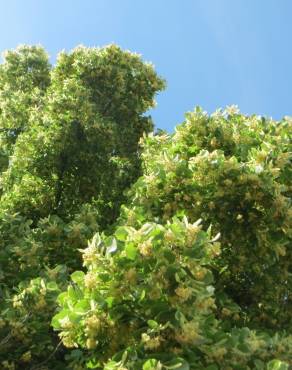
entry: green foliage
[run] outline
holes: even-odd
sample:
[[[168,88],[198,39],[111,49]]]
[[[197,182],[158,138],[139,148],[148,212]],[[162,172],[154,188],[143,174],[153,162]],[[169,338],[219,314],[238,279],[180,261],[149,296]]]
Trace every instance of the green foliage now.
[[[164,81],[157,76],[152,65],[143,62],[139,55],[124,51],[113,44],[103,48],[92,48],[78,47],[69,53],[61,52],[54,67],[49,64],[46,52],[40,47],[22,46],[13,51],[6,52],[0,68],[0,281],[2,328],[0,334],[0,367],[11,369],[25,368],[29,369],[64,368],[64,350],[57,336],[49,326],[56,307],[55,296],[69,284],[64,270],[70,273],[81,268],[81,256],[78,250],[87,246],[87,241],[99,230],[108,230],[119,215],[120,206],[125,199],[124,192],[141,173],[141,165],[139,157],[139,140],[143,133],[153,129],[151,118],[144,113],[154,105],[155,94],[164,87]]]
[[[48,269],[42,272],[40,277],[33,279],[29,281],[25,280],[20,283],[16,293],[6,298],[3,308],[0,322],[1,328],[1,339],[0,343],[2,364],[1,368],[8,369],[16,369],[22,367],[32,369],[44,369],[47,367],[41,367],[49,364],[55,369],[63,369],[64,364],[62,360],[62,349],[60,341],[56,335],[54,335],[50,329],[50,319],[55,312],[56,300],[57,296],[67,285],[67,274],[65,266],[57,266],[53,269]]]
[[[29,117],[32,112],[41,108],[47,88],[50,84],[50,68],[47,55],[42,47],[34,46],[24,46],[19,47],[15,50],[7,51],[4,55],[5,61],[0,66],[0,130],[1,150],[8,156],[13,153],[13,146],[18,136],[28,128]]]
[[[78,47],[69,53],[61,52],[54,67],[50,65],[46,52],[40,47],[22,46],[5,54],[0,72],[0,367],[7,370],[92,369],[148,370],[229,369],[285,370],[292,364],[291,185],[291,118],[285,118],[279,122],[256,116],[244,116],[234,107],[208,115],[199,108],[189,114],[172,136],[162,131],[152,134],[152,121],[144,113],[155,104],[154,97],[164,86],[164,81],[157,76],[152,65],[141,60],[140,56],[110,45],[101,49]]]
[[[187,115],[186,120],[173,135],[162,134],[145,136],[143,146],[143,175],[132,188],[128,205],[124,207],[116,229],[112,236],[95,236],[88,248],[82,252],[86,272],[76,272],[72,276],[75,285],[59,296],[60,311],[51,322],[66,346],[83,348],[83,354],[70,359],[72,368],[139,369],[265,369],[288,368],[292,356],[291,319],[291,152],[291,122],[288,118],[278,122],[255,116],[243,116],[232,106],[223,111],[217,111],[210,117],[198,108]]]
[[[173,136],[150,136],[145,139],[144,157],[144,173],[132,190],[133,201],[129,210],[125,209],[125,217],[139,223],[139,217],[154,220],[164,221],[176,214],[184,213],[192,222],[202,216],[205,227],[211,223],[215,233],[221,233],[222,255],[213,267],[213,271],[216,277],[216,287],[241,307],[244,323],[256,328],[261,326],[276,329],[292,326],[291,275],[291,229],[291,120],[287,119],[277,122],[255,116],[248,117],[232,111],[218,112],[209,117],[199,109],[195,112],[188,114],[183,125],[179,126]]]
[[[218,247],[217,243],[212,241],[209,233],[202,232],[197,224],[188,224],[186,218],[183,222],[176,220],[164,226],[154,223],[146,223],[139,230],[125,226],[113,237],[102,238],[97,234],[87,249],[83,251],[84,266],[88,268],[87,273],[76,271],[71,277],[76,286],[68,288],[67,293],[62,293],[58,299],[64,309],[53,318],[54,327],[62,330],[61,338],[67,347],[80,345],[92,351],[101,364],[125,348],[125,343],[132,343],[128,360],[137,370],[141,368],[144,358],[144,352],[159,356],[159,352],[170,353],[168,361],[173,360],[174,353],[194,342],[203,345],[214,330],[216,323],[212,310],[214,303],[211,272],[206,268]],[[205,276],[201,279],[196,278],[201,274]]]
[[[34,220],[52,213],[67,217],[79,210],[81,204],[94,201],[106,220],[105,224],[113,222],[117,216],[123,192],[139,174],[139,161],[137,157],[138,141],[142,134],[152,129],[152,124],[149,118],[142,115],[147,109],[153,106],[155,93],[163,88],[163,81],[157,77],[151,65],[143,63],[138,55],[123,51],[116,46],[112,45],[102,49],[88,49],[80,46],[68,54],[61,53],[55,66],[50,73],[51,81],[41,106],[31,106],[27,115],[26,130],[18,137],[13,149],[10,165],[2,177],[3,195],[1,201],[2,209],[10,213],[19,212]],[[19,110],[27,112],[26,106],[19,101]],[[23,94],[32,95],[24,90]]]

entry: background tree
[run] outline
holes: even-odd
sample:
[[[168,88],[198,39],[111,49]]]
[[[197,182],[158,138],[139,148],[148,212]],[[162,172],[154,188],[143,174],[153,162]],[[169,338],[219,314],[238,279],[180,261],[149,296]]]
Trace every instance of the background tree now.
[[[52,355],[58,343],[56,336],[48,326],[55,308],[54,301],[58,292],[66,286],[66,272],[81,267],[78,249],[86,246],[89,238],[98,230],[105,230],[113,224],[119,214],[120,205],[125,199],[124,192],[139,175],[141,171],[138,142],[143,133],[153,130],[152,120],[144,113],[154,105],[154,95],[164,87],[164,81],[157,76],[151,64],[143,62],[139,55],[124,51],[113,44],[103,48],[92,48],[78,47],[69,53],[61,52],[54,67],[50,66],[46,52],[40,47],[22,46],[5,54],[4,62],[0,67],[0,125],[2,158],[0,218],[1,248],[0,252],[2,299],[2,340],[0,350],[4,368],[23,367],[26,363],[29,369],[47,359],[52,367],[63,366],[63,355],[59,345],[56,355]]]
[[[138,55],[122,51],[116,46],[112,45],[103,49],[87,49],[81,46],[69,54],[61,53],[55,66],[51,73],[51,82],[41,107],[36,108],[34,104],[27,109],[21,124],[12,117],[10,126],[16,131],[21,127],[26,127],[13,148],[11,163],[2,180],[3,187],[2,208],[10,212],[19,212],[33,219],[53,213],[68,217],[84,202],[96,201],[103,208],[112,210],[112,214],[108,214],[108,218],[115,219],[122,192],[139,173],[139,161],[137,156],[138,142],[143,132],[149,132],[153,127],[150,119],[142,114],[154,105],[154,94],[163,88],[163,81],[157,77],[151,65],[143,63]],[[8,71],[13,70],[14,62]],[[26,95],[31,95],[30,89]]]
[[[43,48],[36,46],[24,46],[19,47],[15,50],[11,50],[4,53],[4,62],[0,66],[0,133],[1,159],[0,170],[2,171],[8,166],[8,158],[13,152],[13,147],[19,134],[25,131],[28,127],[29,117],[32,110],[40,108],[47,89],[50,84],[50,66],[47,55]]]

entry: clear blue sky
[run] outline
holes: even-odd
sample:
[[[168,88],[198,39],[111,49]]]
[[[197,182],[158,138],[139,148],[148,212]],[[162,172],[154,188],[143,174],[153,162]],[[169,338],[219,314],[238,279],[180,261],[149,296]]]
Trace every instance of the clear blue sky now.
[[[69,50],[79,44],[90,46],[100,46],[114,42],[125,48],[142,54],[144,59],[153,62],[157,70],[167,81],[169,87],[157,98],[158,106],[152,113],[156,126],[171,131],[176,124],[182,121],[186,111],[192,110],[195,105],[200,105],[209,112],[226,105],[237,104],[242,112],[266,115],[278,119],[285,115],[292,115],[292,0],[0,0],[0,50],[14,48],[21,43],[33,44],[40,43],[47,49],[53,63],[58,52],[62,49]]]

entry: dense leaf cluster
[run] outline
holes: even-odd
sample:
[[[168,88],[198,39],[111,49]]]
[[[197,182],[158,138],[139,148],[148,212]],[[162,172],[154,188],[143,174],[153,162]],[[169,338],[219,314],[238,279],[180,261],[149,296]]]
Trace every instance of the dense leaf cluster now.
[[[82,356],[78,349],[72,351],[72,363],[78,369],[83,367],[87,355],[87,364],[93,367],[111,369],[265,369],[288,368],[292,355],[291,318],[292,307],[291,294],[291,122],[288,118],[278,122],[256,116],[243,116],[233,106],[209,116],[199,108],[186,116],[186,120],[173,135],[147,135],[143,142],[143,176],[131,187],[129,204],[124,207],[115,232],[109,239],[96,237],[82,255],[87,272],[76,272],[71,276],[75,285],[59,296],[59,305],[63,308],[53,319],[53,326],[61,332],[60,337],[66,346],[85,348]]]
[[[119,214],[120,205],[125,201],[124,192],[141,173],[139,154],[139,140],[143,133],[151,131],[153,127],[151,119],[144,113],[155,104],[154,95],[164,87],[164,81],[157,76],[151,64],[143,62],[139,55],[124,51],[113,44],[103,48],[92,48],[78,47],[69,53],[61,52],[54,67],[50,65],[47,54],[42,47],[21,46],[15,50],[6,52],[0,68],[0,196],[0,280],[1,308],[0,362],[3,369],[34,368],[64,368],[64,349],[50,326],[50,322],[56,307],[56,296],[67,284],[67,274],[81,267],[81,256],[78,249],[87,247],[87,242],[96,231],[109,229]]]

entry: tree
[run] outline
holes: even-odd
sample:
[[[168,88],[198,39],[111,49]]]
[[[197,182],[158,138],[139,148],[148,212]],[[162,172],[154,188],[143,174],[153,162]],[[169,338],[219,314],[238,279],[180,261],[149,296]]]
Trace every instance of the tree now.
[[[0,70],[0,163],[1,179],[0,226],[0,361],[2,369],[121,369],[210,369],[288,369],[292,358],[291,243],[291,118],[277,122],[263,117],[242,115],[235,107],[219,110],[210,116],[197,107],[171,136],[162,131],[152,134],[152,120],[144,114],[154,105],[154,95],[164,87],[164,81],[157,76],[152,65],[143,62],[139,56],[112,45],[101,49],[80,47],[59,56],[55,66],[51,66],[42,47],[23,46],[7,53]]]
[[[48,325],[54,312],[56,295],[67,285],[66,274],[72,270],[81,267],[78,249],[87,246],[87,241],[96,231],[109,229],[118,216],[120,207],[125,198],[124,192],[141,173],[139,154],[139,138],[154,127],[150,118],[144,113],[154,105],[154,95],[164,87],[164,81],[157,76],[152,65],[142,61],[139,55],[124,51],[113,44],[103,48],[92,48],[78,47],[69,53],[61,52],[55,66],[49,65],[47,53],[40,47],[22,46],[5,54],[4,62],[0,67],[1,188],[0,221],[1,247],[0,255],[2,293],[5,298],[2,302],[2,339],[0,351],[0,359],[4,361],[4,368],[22,367],[26,364],[29,369],[48,358],[53,369],[62,366],[62,349],[58,345],[58,353],[53,356],[57,343],[57,338]]]
[[[0,168],[1,172],[7,168],[9,156],[13,154],[13,147],[19,134],[25,131],[28,127],[29,116],[32,111],[41,107],[47,89],[50,84],[50,66],[47,55],[41,47],[21,46],[15,50],[7,51],[4,55],[5,59],[4,63],[0,65],[0,132],[1,154],[1,161]]]
[[[124,207],[116,229],[111,236],[96,235],[87,249],[82,252],[86,271],[74,272],[71,276],[73,283],[58,299],[61,310],[51,321],[65,345],[70,348],[78,347],[84,350],[73,350],[71,354],[71,366],[76,369],[90,367],[113,369],[287,369],[291,363],[292,347],[291,254],[291,120],[287,118],[279,122],[256,116],[244,116],[233,106],[224,111],[220,110],[209,116],[199,108],[186,115],[186,121],[178,127],[173,135],[145,135],[143,147],[143,174],[130,190],[128,204]]]
[[[71,54],[61,53],[55,66],[49,75],[47,68],[44,81],[38,69],[30,66],[27,55],[33,54],[32,60],[37,66],[41,63],[37,59],[40,54],[42,63],[45,55],[44,50],[32,48],[29,54],[27,47],[21,48],[18,53],[10,53],[7,61],[2,68],[4,90],[3,94],[8,94],[7,102],[16,100],[19,117],[10,116],[11,122],[6,122],[7,111],[2,111],[3,131],[7,125],[13,130],[15,143],[9,167],[2,177],[3,194],[2,199],[2,208],[9,212],[19,212],[35,220],[53,213],[69,218],[85,202],[95,201],[102,210],[108,211],[108,217],[114,220],[120,203],[119,198],[124,190],[139,173],[139,161],[137,157],[138,142],[143,132],[149,132],[152,128],[151,120],[142,114],[154,105],[154,94],[163,88],[163,81],[157,77],[151,65],[143,63],[138,55],[122,51],[116,46],[112,45],[103,49],[89,49],[82,47],[76,48]],[[25,104],[20,100],[11,98],[5,89],[16,89],[12,84],[6,88],[5,78],[10,81],[15,73],[21,73],[22,69],[25,76],[19,82],[20,95],[26,97]],[[31,101],[34,80],[47,88],[42,104]],[[14,62],[14,55],[20,54],[18,64]],[[51,76],[51,84],[46,85]]]

